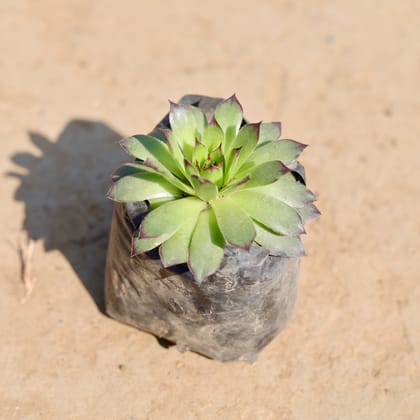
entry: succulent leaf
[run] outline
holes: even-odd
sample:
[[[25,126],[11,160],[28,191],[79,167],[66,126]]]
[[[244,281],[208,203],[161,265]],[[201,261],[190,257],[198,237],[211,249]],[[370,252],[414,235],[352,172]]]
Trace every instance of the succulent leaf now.
[[[252,168],[248,173],[249,177],[249,181],[245,184],[244,183],[244,188],[250,188],[262,186],[273,183],[283,177],[283,175],[287,174],[290,170],[280,161],[269,161],[261,164]]]
[[[179,176],[179,172],[167,145],[163,142],[155,137],[143,135],[137,135],[122,140],[120,144],[128,153],[135,157],[144,161],[150,158],[160,163],[166,171],[177,173]]]
[[[258,187],[273,183],[290,171],[282,162],[278,161],[264,162],[260,165],[251,167],[249,171],[241,173],[240,177],[236,177],[230,185],[222,190],[222,194],[232,193],[241,189],[246,189]]]
[[[204,168],[201,172],[203,178],[207,179],[213,183],[217,185],[217,187],[221,188],[222,187],[223,179],[223,165],[221,161],[218,165],[214,164],[208,167]]]
[[[257,124],[247,124],[242,127],[239,131],[231,146],[232,149],[242,148],[240,149],[248,151],[253,151],[258,143],[259,129],[259,123]],[[225,154],[229,151],[225,150]]]
[[[314,204],[309,204],[304,207],[296,209],[302,220],[304,222],[314,219],[320,216],[321,214]]]
[[[224,255],[224,250],[225,242],[217,224],[213,209],[209,208],[200,212],[190,243],[188,265],[195,278],[198,282],[202,282],[206,277],[214,273],[219,267]]]
[[[216,120],[218,124],[225,133],[229,127],[234,127],[234,131],[237,132],[243,120],[243,112],[242,107],[235,95],[234,95],[224,101],[216,107],[214,115]]]
[[[204,114],[199,108],[192,106],[180,105],[171,103],[171,106],[169,116],[170,125],[174,136],[181,147],[184,151],[187,158],[191,159],[196,139],[200,140],[207,124],[206,118]]]
[[[191,236],[195,226],[197,218],[191,220],[181,226],[179,230],[161,245],[159,250],[161,259],[164,266],[166,267],[187,262],[188,258],[189,246],[191,240]]]
[[[295,236],[304,233],[302,222],[299,215],[295,210],[284,203],[272,197],[256,191],[244,190],[232,194],[232,197],[237,205],[238,205],[250,216],[257,221],[261,223],[277,233],[286,235]]]
[[[194,194],[193,190],[190,186],[183,182],[175,176],[159,163],[151,158],[147,158],[142,165],[142,170],[144,170],[160,174],[170,183],[181,191],[189,195],[193,195]]]
[[[184,168],[187,180],[188,180],[190,185],[194,188],[194,183],[192,179],[192,176],[199,176],[199,172],[196,166],[192,164],[189,160],[185,159],[184,160]]]
[[[133,175],[138,172],[143,170],[143,165],[139,163],[125,163],[114,171],[114,172],[111,176],[111,178],[114,182],[121,178],[125,176],[132,175]]]
[[[261,123],[260,127],[259,140],[259,144],[263,144],[263,143],[275,141],[279,139],[281,134],[281,123],[279,122],[269,122],[265,123]]]
[[[254,164],[259,164],[267,161],[274,160],[278,160],[282,161],[286,165],[296,159],[307,146],[301,143],[297,142],[293,140],[282,139],[277,141],[262,143],[264,144],[259,145],[251,155],[248,160]]]
[[[162,205],[167,203],[173,201],[173,198],[165,198],[161,199],[151,199],[147,200],[149,204],[149,208],[148,211],[150,212],[155,209]]]
[[[192,175],[191,178],[192,184],[196,193],[198,197],[205,201],[209,201],[217,198],[218,194],[218,189],[216,185],[207,179],[201,177],[196,175]]]
[[[224,138],[224,135],[222,129],[215,123],[210,123],[206,128],[203,133],[202,140],[201,140],[203,144],[207,146],[208,150],[212,151],[216,149],[221,145]]]
[[[164,134],[174,161],[179,171],[185,176],[185,171],[184,162],[185,156],[178,142],[177,141],[175,136],[172,131],[168,130],[162,130],[163,134]]]
[[[131,202],[142,201],[155,198],[172,198],[181,197],[182,195],[181,191],[159,174],[148,172],[142,170],[130,175],[124,176],[115,181],[108,193],[108,197],[116,201],[125,202]]]
[[[215,110],[214,116],[216,121],[221,128],[224,134],[224,150],[231,150],[231,144],[237,134],[238,130],[242,123],[243,119],[243,112],[242,108],[235,95],[232,96],[217,106]]]
[[[198,140],[196,140],[193,151],[192,158],[192,162],[197,166],[195,167],[201,168],[203,165],[208,155],[208,150],[206,146]]]
[[[145,216],[140,226],[140,238],[161,237],[174,234],[185,223],[196,217],[207,206],[205,202],[195,197],[186,197],[163,204]]]
[[[280,235],[275,233],[259,223],[255,223],[256,236],[255,241],[260,245],[270,250],[270,254],[278,256],[293,257],[299,257],[305,255],[305,251],[302,243],[299,237],[294,236],[290,236]]]
[[[240,168],[242,164],[246,161],[249,156],[254,150],[258,142],[259,128],[259,124],[247,124],[241,128],[238,134],[231,144],[231,149],[225,150],[225,155],[227,156],[228,162],[226,170],[230,174],[230,178],[227,178],[228,182],[235,174],[236,168]]]
[[[227,197],[226,198],[215,200],[211,203],[211,207],[213,208],[219,228],[226,242],[227,243],[233,246],[237,246],[242,248],[249,249],[256,235],[253,222],[246,212],[244,212],[231,198]]]
[[[209,159],[210,161],[215,163],[216,164],[223,163],[224,155],[222,149],[222,145],[220,144],[217,148],[212,151],[209,152]]]
[[[140,238],[134,235],[132,242],[132,247],[131,256],[135,256],[148,251],[152,250],[158,246],[170,236],[169,232],[167,235],[163,235],[158,237],[146,238]]]
[[[263,186],[257,189],[258,191],[271,196],[280,200],[292,207],[297,208],[301,208],[310,204],[316,199],[315,195],[302,184],[295,180],[291,173],[281,177],[275,182],[271,184]]]
[[[134,176],[140,172],[146,172],[151,173],[158,174],[175,187],[187,194],[192,195],[194,192],[192,188],[178,179],[170,172],[158,162],[153,160],[152,158],[147,158],[145,162],[141,163],[136,163],[136,162],[124,164],[113,173],[111,178],[115,182],[119,179],[125,176]],[[150,197],[151,200],[155,197]]]

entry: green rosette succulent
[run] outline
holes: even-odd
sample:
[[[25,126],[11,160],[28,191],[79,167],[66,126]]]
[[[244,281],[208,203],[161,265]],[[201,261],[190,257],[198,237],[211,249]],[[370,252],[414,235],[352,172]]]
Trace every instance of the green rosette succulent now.
[[[254,244],[268,248],[273,255],[297,257],[305,254],[299,235],[304,234],[304,223],[320,214],[314,205],[315,195],[295,178],[293,170],[297,167],[297,159],[306,146],[293,140],[280,139],[280,123],[273,122],[250,124],[244,123],[242,106],[233,95],[218,105],[210,122],[199,108],[171,103],[169,115],[170,130],[162,130],[151,135],[137,135],[124,139],[120,143],[124,150],[137,159],[133,162],[125,164],[114,173],[112,186],[108,194],[111,199],[120,202],[149,201],[150,207],[133,238],[132,252],[134,256],[159,247],[161,262],[166,267],[186,262],[196,281],[200,282],[219,268],[223,258],[225,246],[239,247],[248,250]]]

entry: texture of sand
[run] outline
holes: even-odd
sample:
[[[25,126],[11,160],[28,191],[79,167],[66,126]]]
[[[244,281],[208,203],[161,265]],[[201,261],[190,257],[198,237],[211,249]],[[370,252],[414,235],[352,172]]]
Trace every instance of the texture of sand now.
[[[0,1],[0,135],[1,139],[0,308],[0,419],[27,419],[220,420],[332,420],[412,420],[420,417],[420,209],[419,192],[420,164],[420,3],[416,1],[240,1],[165,1],[7,0]],[[302,156],[311,189],[317,193],[322,217],[308,225],[304,241],[309,255],[302,260],[296,320],[262,352],[257,363],[222,363],[161,346],[154,337],[114,321],[102,313],[104,263],[112,203],[104,198],[112,170],[126,157],[114,142],[125,135],[148,132],[168,110],[167,99],[176,100],[187,93],[226,97],[236,92],[250,121],[282,120],[283,135],[311,145]],[[36,283],[30,296],[24,301],[18,245],[26,237],[37,238],[31,267]]]

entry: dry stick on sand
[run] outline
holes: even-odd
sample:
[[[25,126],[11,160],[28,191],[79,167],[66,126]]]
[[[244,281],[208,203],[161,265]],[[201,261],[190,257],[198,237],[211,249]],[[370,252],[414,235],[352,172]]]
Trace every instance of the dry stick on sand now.
[[[35,245],[35,241],[32,239],[28,239],[28,242],[21,238],[19,249],[19,253],[21,261],[21,277],[26,291],[25,296],[20,303],[25,303],[29,297],[34,287],[36,280],[32,273],[32,262]]]

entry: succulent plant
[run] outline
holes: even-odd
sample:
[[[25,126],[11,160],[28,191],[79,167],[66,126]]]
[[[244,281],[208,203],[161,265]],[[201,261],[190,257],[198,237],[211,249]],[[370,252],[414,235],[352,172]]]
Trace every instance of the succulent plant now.
[[[137,159],[133,162],[125,164],[113,174],[113,184],[108,194],[109,198],[121,202],[148,201],[150,208],[133,237],[132,256],[137,255],[158,247],[162,263],[166,267],[186,262],[198,283],[216,271],[221,264],[226,246],[240,247],[247,250],[254,244],[268,248],[273,255],[292,257],[304,255],[304,249],[299,236],[304,232],[304,222],[320,215],[314,204],[315,196],[298,180],[293,170],[297,167],[297,158],[306,146],[293,140],[280,139],[280,122],[245,124],[242,107],[234,95],[218,105],[210,122],[198,107],[170,103],[169,121],[171,129],[157,131],[149,135],[137,135],[124,139],[120,143],[124,150]]]

